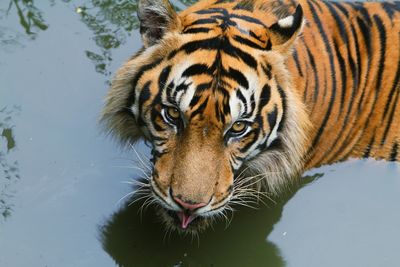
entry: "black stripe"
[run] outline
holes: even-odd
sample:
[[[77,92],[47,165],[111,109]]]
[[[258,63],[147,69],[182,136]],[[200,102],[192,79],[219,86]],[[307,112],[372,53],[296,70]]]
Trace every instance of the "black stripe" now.
[[[265,74],[268,78],[270,81],[272,78],[272,69],[271,65],[267,63],[266,65],[262,65],[262,68]]]
[[[349,16],[348,10],[343,6],[343,3],[335,2],[328,2],[332,5],[333,5],[337,8],[347,17]]]
[[[360,42],[366,45],[367,50],[367,54],[364,58],[368,61],[371,57],[371,35],[369,26],[367,26],[363,20],[357,17],[357,21],[358,25],[363,37],[363,41]],[[357,115],[359,115],[360,114],[362,110],[361,109],[364,102],[365,92],[366,94],[366,89],[368,85],[366,82],[362,90],[361,91],[361,95],[360,100],[358,104],[357,111]],[[365,81],[369,81],[368,80],[370,71],[371,64],[369,64],[368,63],[365,77]]]
[[[381,4],[383,8],[383,9],[390,19],[393,19],[393,15],[397,12],[400,12],[400,2],[383,2]]]
[[[202,27],[198,27],[196,28],[192,28],[186,29],[182,32],[185,34],[192,34],[203,33],[207,33],[211,30],[208,28]]]
[[[228,72],[226,74],[228,77],[234,80],[242,87],[246,89],[250,88],[249,87],[249,83],[246,77],[239,71],[235,69],[230,67]]]
[[[338,14],[334,7],[332,6],[330,2],[320,2],[324,4],[325,4],[329,11],[333,17],[335,22],[336,22],[340,35],[344,43],[347,44],[348,42],[348,37],[345,30],[346,29],[346,25]]]
[[[371,114],[375,111],[375,108],[379,93],[381,88],[379,83],[382,81],[383,72],[384,68],[385,57],[386,43],[386,32],[383,24],[380,18],[376,15],[374,15],[373,18],[374,19],[378,29],[379,33],[379,41],[381,46],[379,51],[380,57],[378,63],[379,61],[378,72],[376,78],[377,83],[376,86],[376,91],[372,91],[375,93],[371,109],[370,107],[369,113],[366,118],[370,118]],[[364,129],[367,129],[371,121],[372,120],[367,120],[366,125],[365,123]]]
[[[220,8],[211,8],[209,9],[197,11],[194,13],[199,14],[208,14],[219,13],[223,13],[224,11],[224,9]]]
[[[319,88],[318,70],[315,63],[314,57],[311,53],[308,47],[306,45],[306,50],[307,54],[312,70],[312,71],[314,78],[314,89],[313,100],[315,106],[315,104],[318,96]]]
[[[233,6],[233,10],[244,10],[252,12],[254,8],[254,6],[253,2],[249,1],[243,1],[239,2],[234,8]]]
[[[188,25],[186,26],[188,27],[196,25],[205,24],[213,24],[217,23],[217,20],[212,18],[207,18],[203,19],[199,19],[195,21]]]
[[[225,91],[220,90],[223,95],[223,99],[222,104],[224,114],[230,114],[230,107],[229,102],[230,94]]]
[[[267,84],[265,84],[262,89],[259,100],[259,113],[263,107],[269,103],[271,95],[271,87]]]
[[[248,53],[234,46],[229,42],[228,38],[223,38],[223,44],[222,48],[223,52],[224,52],[229,55],[236,58],[239,58],[250,67],[254,69],[257,69],[257,62],[254,58],[253,56],[252,56]]]
[[[220,49],[221,47],[221,39],[218,37],[212,37],[212,38],[200,40],[193,41],[185,44],[179,49],[182,50],[189,54],[195,51],[202,50],[200,49],[213,50]]]
[[[207,97],[200,106],[191,114],[190,118],[193,119],[196,115],[201,114],[202,114],[206,107],[209,99]]]
[[[300,76],[303,77],[303,73],[301,68],[298,56],[297,50],[294,50],[293,55],[293,59],[294,57],[295,64]]]
[[[339,116],[341,116],[343,111],[343,107],[345,102],[346,96],[347,79],[346,72],[347,74],[347,69],[346,67],[347,65],[344,59],[341,54],[336,40],[334,40],[333,45],[334,43],[334,48],[336,53],[339,65],[339,68],[341,80],[341,90],[340,88],[341,97],[339,109]],[[344,128],[341,129],[344,130]]]
[[[267,139],[267,141],[270,135],[271,135],[272,131],[274,128],[277,122],[278,110],[277,105],[275,105],[273,111],[267,115],[268,122],[270,127],[270,132]]]
[[[169,76],[171,70],[171,66],[168,66],[164,68],[161,73],[158,80],[158,86],[160,91],[161,91],[166,87],[166,83]]]
[[[167,101],[171,103],[172,105],[176,105],[176,102],[174,98],[173,100],[173,89],[175,88],[175,84],[172,80],[168,85],[165,91],[165,93],[167,97]],[[161,95],[162,91],[159,91],[160,97],[160,102],[161,100]]]
[[[220,110],[218,101],[215,101],[214,104],[214,106],[216,117],[218,121],[222,121],[224,125],[225,122],[224,117],[222,115]]]
[[[187,92],[186,91],[191,84],[191,83],[186,84],[184,81],[183,83],[182,83],[176,87],[175,91],[174,92],[171,101],[170,99],[171,104],[176,105],[179,101],[177,98],[176,100],[177,94],[181,91]],[[181,98],[183,95],[182,93]]]
[[[136,95],[136,90],[137,84],[138,82],[145,72],[153,68],[159,64],[163,59],[157,59],[157,60],[149,64],[145,65],[139,69],[137,73],[134,77],[131,83],[131,86],[132,88],[127,99],[126,105],[126,109],[127,107],[130,111],[130,107],[134,104]]]
[[[397,159],[398,154],[398,150],[399,146],[397,142],[394,142],[393,146],[391,150],[391,152],[389,158],[390,161],[396,161]]]
[[[361,33],[363,37],[364,41],[363,43],[366,45],[368,58],[370,57],[371,53],[371,38],[370,27],[366,25],[364,21],[362,19],[358,18],[357,19],[357,20]]]
[[[198,93],[199,94],[208,89],[211,87],[212,83],[211,82],[209,83],[205,83],[199,84],[196,88],[196,93]]]
[[[399,89],[400,85],[399,83],[400,79],[400,60],[399,60],[397,65],[397,69],[396,73],[395,78],[392,84],[392,87],[388,96],[383,114],[383,119],[384,121],[387,115],[388,115],[388,111],[390,104],[393,99],[393,96],[396,91],[399,91],[395,89]]]
[[[240,43],[256,49],[263,50],[265,50],[265,47],[263,47],[258,44],[253,42],[254,41],[249,40],[237,35],[236,35],[232,38],[235,40]]]
[[[232,45],[229,41],[227,37],[215,37],[207,39],[194,41],[193,41],[186,44],[181,47],[180,50],[184,50],[187,54],[203,49],[210,50],[221,50],[225,53],[233,57],[241,59],[245,63],[254,69],[258,68],[257,67],[257,61],[251,55]]]
[[[324,12],[323,11],[320,5],[319,6],[319,1],[311,0],[313,3],[317,8],[320,12]],[[311,5],[310,3],[309,5]]]
[[[278,91],[280,95],[281,101],[282,99],[282,118],[279,126],[278,131],[281,132],[285,123],[286,119],[287,103],[287,98],[285,93],[281,87],[279,85],[278,87]]]
[[[160,122],[162,122],[162,120],[157,119],[160,115],[159,111],[154,108],[151,111],[151,122],[154,128],[157,132],[161,132],[165,131],[165,128],[162,126],[165,126],[165,124]],[[160,124],[158,123],[159,121],[160,123]]]
[[[262,43],[264,42],[266,41],[264,41],[260,38],[261,37],[257,35],[252,31],[250,29],[249,34],[250,36]]]
[[[318,28],[318,30],[322,37],[327,53],[329,57],[330,72],[332,84],[331,88],[332,92],[327,111],[324,117],[323,121],[318,130],[317,134],[314,138],[311,149],[313,149],[319,141],[330,117],[334,102],[336,95],[336,78],[334,64],[333,52],[329,44],[329,40],[326,33],[323,28],[322,23],[312,4],[310,2],[309,6],[314,20]]]
[[[356,92],[359,85],[360,76],[361,74],[360,65],[356,69],[356,65],[351,55],[351,50],[350,46],[350,42],[347,46],[347,49],[351,73],[349,77],[353,77],[353,83],[351,89],[350,87],[351,93],[350,100],[348,101],[347,110],[343,124],[345,126],[347,126],[350,117],[355,97]],[[342,127],[340,134],[338,134],[333,144],[338,144],[338,140],[341,138],[344,140],[341,145],[339,149],[336,149],[336,153],[331,156],[326,162],[331,162],[339,156],[348,145],[351,141],[351,137],[344,136],[344,129],[348,129],[352,130],[352,128],[346,127]],[[351,24],[351,30],[352,36],[351,36],[355,43],[355,47],[357,56],[357,62],[358,64],[359,53],[358,49],[359,49],[357,37],[355,34],[354,28]]]
[[[182,77],[189,77],[197,75],[206,74],[207,74],[211,75],[212,73],[209,68],[206,64],[194,64],[189,67],[183,72]]]
[[[193,95],[193,99],[192,97],[190,104],[188,105],[192,108],[198,103],[201,98],[201,95],[195,95],[194,97]]]
[[[353,59],[350,53],[350,47],[348,50],[350,61],[350,66],[352,71],[353,83],[352,93],[351,97],[351,101],[349,102],[349,106],[348,110],[350,110],[352,106],[353,108],[353,103],[355,99],[355,96],[358,91],[359,87],[359,84],[361,80],[362,70],[361,71],[362,66],[359,43],[357,34],[356,33],[353,25],[351,25],[351,29],[352,39],[354,40],[355,44],[356,57],[355,62]]]
[[[140,93],[138,101],[139,107],[139,114],[142,114],[143,110],[143,106],[144,102],[145,102],[150,99],[151,94],[150,89],[151,81],[148,81],[143,87]]]
[[[365,158],[371,157],[370,156],[371,151],[374,141],[375,143],[375,135],[376,131],[374,131],[374,133],[369,143],[366,148],[362,157]]]
[[[230,3],[236,1],[234,0],[219,0],[215,2],[215,4]]]
[[[182,91],[186,91],[189,86],[191,83],[187,84],[183,82],[182,84],[181,82],[180,86],[179,84],[175,90],[174,94],[174,98],[176,96],[178,92]]]
[[[383,145],[384,144],[390,129],[392,122],[394,118],[394,114],[397,105],[400,92],[400,82],[399,84],[400,78],[400,61],[398,61],[397,69],[394,81],[386,102],[385,108],[383,113],[383,117],[382,121],[386,120],[387,115],[389,117],[384,131],[384,134],[381,140],[381,145]],[[392,102],[393,102],[392,108],[389,114],[388,110],[389,112],[389,107]],[[396,91],[397,93],[396,97],[393,96]]]
[[[257,130],[258,128],[255,129],[248,132],[248,133],[241,137],[241,139],[247,138],[245,139],[248,141],[243,147],[239,148],[239,152],[243,154],[247,152],[247,151],[257,140],[258,133],[257,135],[256,130],[259,134],[259,130]],[[251,134],[253,135],[251,140],[249,139]]]
[[[243,116],[246,116],[248,111],[248,107],[246,98],[245,98],[240,89],[239,87],[236,91],[236,95],[238,98],[243,104],[244,108],[244,112]]]
[[[377,79],[378,82],[382,81],[383,72],[385,67],[385,63],[386,45],[386,39],[387,39],[385,26],[384,25],[380,17],[376,15],[374,15],[373,18],[377,26],[379,33],[379,39],[381,48],[380,51],[380,56],[378,72]],[[377,87],[378,89],[380,88],[378,87]]]
[[[256,106],[254,94],[251,94],[250,99],[250,103],[251,107],[249,116],[251,117],[253,114],[255,110]]]
[[[394,113],[398,108],[399,94],[400,96],[400,90],[397,90],[397,94],[394,100],[391,112],[390,113],[388,121],[385,128],[384,134],[381,141],[381,145],[383,145],[386,139],[393,121],[395,113],[394,115]],[[398,89],[400,89],[399,87]]]
[[[364,6],[362,2],[347,2],[346,4],[348,5],[356,11],[355,13],[360,15],[363,20],[368,24],[370,25],[372,23],[369,12],[368,11]]]

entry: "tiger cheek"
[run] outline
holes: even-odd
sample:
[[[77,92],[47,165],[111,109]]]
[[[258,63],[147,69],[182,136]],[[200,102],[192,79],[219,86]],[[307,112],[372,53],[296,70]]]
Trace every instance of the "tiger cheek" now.
[[[167,195],[171,182],[172,172],[173,160],[173,156],[169,153],[163,155],[157,159],[156,160],[154,166],[153,177],[155,180],[157,185],[164,195]]]
[[[215,194],[214,194],[217,204],[220,200],[225,199],[228,195],[232,193],[233,189],[234,173],[233,175],[232,169],[229,164],[224,164],[221,168],[220,172],[220,176],[215,186]],[[227,159],[226,162],[228,163]]]

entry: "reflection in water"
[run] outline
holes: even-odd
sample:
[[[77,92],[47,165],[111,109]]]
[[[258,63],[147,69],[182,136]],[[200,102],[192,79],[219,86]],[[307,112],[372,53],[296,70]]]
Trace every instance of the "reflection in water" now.
[[[6,107],[0,110],[0,214],[4,219],[11,215],[12,208],[12,204],[10,204],[10,199],[13,197],[12,186],[20,177],[19,174],[18,162],[10,160],[11,153],[15,148],[15,138],[13,132],[13,127],[12,122],[13,116],[20,112],[20,108],[15,106],[11,109]]]
[[[117,212],[111,218],[100,230],[104,250],[114,259],[119,266],[260,266],[268,262],[268,266],[285,266],[285,261],[281,256],[279,249],[272,243],[265,240],[269,233],[273,230],[274,224],[280,220],[284,204],[295,194],[297,190],[322,176],[322,173],[302,179],[302,183],[283,195],[276,204],[268,203],[269,207],[263,207],[257,210],[243,209],[236,213],[228,228],[223,222],[215,225],[214,230],[210,229],[199,235],[198,241],[190,236],[179,236],[175,233],[167,233],[151,208],[140,214],[140,204],[127,205]]]
[[[112,50],[117,48],[126,42],[127,38],[131,35],[131,32],[139,27],[139,22],[136,15],[137,9],[137,1],[126,0],[118,1],[112,1],[106,0],[102,1],[96,0],[92,0],[87,3],[77,8],[76,11],[81,17],[81,21],[85,23],[88,28],[92,31],[94,36],[93,38],[96,44],[100,49],[100,54],[89,50],[85,51],[86,56],[95,64],[95,68],[97,72],[107,76],[113,74],[108,70],[112,60]],[[198,1],[195,0],[181,0],[179,2],[185,5],[190,5]]]
[[[126,41],[127,38],[133,30],[138,28],[138,21],[136,16],[137,2],[128,0],[122,1],[103,1],[93,0],[88,3],[77,8],[76,11],[81,17],[81,21],[85,23],[88,28],[93,32],[94,36],[93,38],[96,44],[101,50],[101,54],[89,50],[85,51],[86,56],[95,64],[96,71],[102,74],[109,76],[111,73],[107,68],[112,60],[111,53],[111,49],[117,48]]]
[[[36,7],[33,0],[11,0],[8,5],[7,13],[8,13],[14,10],[16,11],[18,16],[20,25],[24,28],[26,34],[31,36],[32,38],[36,37],[36,36],[39,31],[45,31],[48,27],[43,18],[42,12]]]
[[[113,73],[109,69],[112,59],[112,50],[118,48],[132,35],[130,34],[140,26],[136,15],[137,7],[137,1],[125,0],[116,1],[104,0],[90,0],[78,7],[74,10],[79,14],[81,21],[93,32],[93,39],[100,51],[96,52],[91,50],[86,50],[85,54],[90,61],[95,65],[95,71],[108,77]],[[7,17],[11,12],[16,12],[19,19],[19,22],[28,36],[33,39],[37,36],[38,32],[46,30],[49,26],[43,18],[43,12],[36,7],[34,0],[10,0],[8,7],[5,11],[0,8],[0,12],[4,11]],[[8,38],[5,38],[9,30],[5,28],[0,27],[0,38],[3,42]],[[197,2],[197,0],[182,0],[175,1],[187,6]],[[64,3],[68,3],[72,0],[63,0]],[[15,42],[16,38],[8,39]],[[56,2],[48,0],[53,4]]]

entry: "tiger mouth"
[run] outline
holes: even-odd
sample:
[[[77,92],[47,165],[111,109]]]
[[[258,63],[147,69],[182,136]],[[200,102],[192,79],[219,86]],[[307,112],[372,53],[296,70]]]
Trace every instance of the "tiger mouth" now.
[[[189,221],[188,219],[190,215],[186,213],[186,218],[187,219],[183,220],[181,212],[166,209],[162,207],[157,210],[166,227],[177,231],[183,233],[191,233],[201,231],[207,228],[210,224],[210,219],[206,217],[199,215],[194,215]]]
[[[206,219],[203,217],[198,215],[190,214],[183,212],[178,212],[170,210],[167,210],[167,214],[172,218],[173,218],[175,224],[183,230],[187,229],[190,227],[196,227],[196,223],[197,224],[201,223],[201,221]]]

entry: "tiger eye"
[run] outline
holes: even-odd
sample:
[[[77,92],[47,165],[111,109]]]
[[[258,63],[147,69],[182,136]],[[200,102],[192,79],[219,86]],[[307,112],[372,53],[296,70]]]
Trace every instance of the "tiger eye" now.
[[[180,115],[180,113],[178,109],[173,107],[168,107],[167,112],[168,116],[172,119],[177,120],[175,119],[179,119]]]
[[[246,127],[246,124],[243,122],[236,122],[232,125],[231,129],[233,132],[238,133],[242,132]]]

